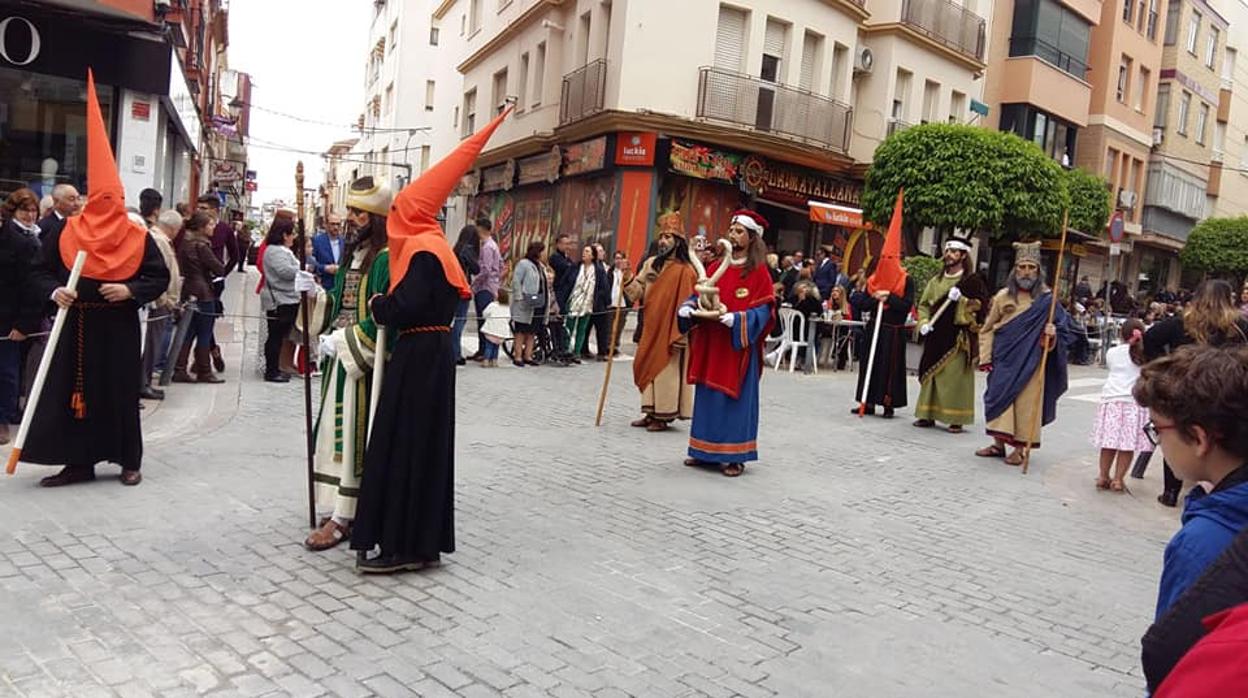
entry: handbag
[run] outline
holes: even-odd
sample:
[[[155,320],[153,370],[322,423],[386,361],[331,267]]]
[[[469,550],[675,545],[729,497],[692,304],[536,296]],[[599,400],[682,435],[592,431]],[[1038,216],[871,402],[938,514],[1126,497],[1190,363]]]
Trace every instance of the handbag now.
[[[532,294],[523,294],[523,301],[532,309],[544,308],[546,305],[545,282],[539,283],[539,292]],[[542,271],[535,266],[531,261],[525,260],[530,266],[534,268],[534,273],[538,274],[540,279],[542,275]]]

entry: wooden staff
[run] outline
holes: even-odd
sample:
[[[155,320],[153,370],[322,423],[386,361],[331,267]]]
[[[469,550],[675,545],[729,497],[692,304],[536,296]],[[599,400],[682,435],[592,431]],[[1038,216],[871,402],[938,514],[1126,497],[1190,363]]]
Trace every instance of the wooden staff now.
[[[603,412],[614,361],[615,346],[618,338],[619,320],[624,306],[616,306],[613,316],[609,345],[607,348],[608,360],[603,383],[597,407],[595,426],[601,426]],[[629,221],[629,225],[624,242],[623,250],[631,250],[631,243],[640,195],[640,191],[636,191],[632,203]],[[620,290],[623,298],[623,289]],[[611,274],[614,276],[614,269]]]
[[[314,440],[312,408],[310,333],[311,333],[309,304],[307,291],[300,291],[300,309],[303,323],[302,346],[305,367],[302,371],[304,388],[305,428],[307,484],[309,512],[309,527],[313,529],[317,528],[315,504],[314,473]],[[296,247],[301,271],[306,269],[306,238],[304,180],[304,167],[301,160],[297,164],[295,177],[296,183],[297,229]],[[350,428],[350,424],[343,427]]]
[[[1051,348],[1051,343],[1042,330],[1043,344],[1042,358],[1037,370],[1040,380],[1040,388],[1036,399],[1035,412],[1023,454],[1022,473],[1027,475],[1032,445],[1032,434],[1038,439],[1041,428],[1045,382],[1045,369]],[[1051,291],[1051,297],[1046,326],[1053,324],[1055,316],[1058,298],[1058,288],[1060,284],[1064,259],[1069,211],[1064,211],[1059,250],[1056,267],[1054,273],[1054,287]],[[1058,338],[1054,337],[1052,342],[1056,342]]]
[[[874,319],[876,323],[869,352],[867,367],[863,383],[863,389],[860,396],[860,403],[858,413],[861,418],[865,415],[867,400],[869,393],[874,362],[878,346],[878,342],[883,320],[882,316],[884,311],[885,301],[880,299]]]
[[[28,398],[26,407],[6,467],[6,473],[10,475],[14,474],[24,446],[30,426],[37,408],[50,366],[54,354],[68,314],[68,308],[58,307],[48,341],[40,360]],[[79,250],[77,254],[66,285],[67,290],[75,291],[87,256],[85,251]]]

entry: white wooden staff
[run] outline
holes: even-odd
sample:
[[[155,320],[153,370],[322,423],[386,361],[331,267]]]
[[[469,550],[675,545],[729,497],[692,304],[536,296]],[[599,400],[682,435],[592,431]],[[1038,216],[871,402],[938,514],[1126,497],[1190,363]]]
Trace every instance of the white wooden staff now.
[[[368,418],[367,443],[371,441],[371,434],[374,426],[375,416],[382,390],[387,349],[386,344],[386,328],[378,323],[375,344],[375,353]]]
[[[58,307],[46,349],[42,355],[18,432],[6,466],[6,473],[12,475],[15,471],[27,437],[30,425],[34,417],[54,354],[68,314],[68,308]],[[70,291],[76,291],[82,269],[86,260],[87,252],[79,250],[76,255],[66,287]]]
[[[859,416],[865,415],[866,406],[872,377],[873,367],[878,346],[878,342],[881,329],[883,322],[883,316],[885,301],[879,299],[875,317],[873,318],[876,322],[869,351],[866,373],[863,383],[863,389],[860,397]]]

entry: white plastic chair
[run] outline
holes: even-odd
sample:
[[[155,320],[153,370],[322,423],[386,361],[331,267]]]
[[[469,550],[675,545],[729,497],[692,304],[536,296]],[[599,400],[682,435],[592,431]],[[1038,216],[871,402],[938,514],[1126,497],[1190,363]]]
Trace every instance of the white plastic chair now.
[[[789,352],[790,361],[789,372],[793,372],[797,358],[798,349],[808,347],[808,343],[805,339],[806,335],[806,318],[797,310],[790,308],[781,308],[779,312],[782,342],[778,350],[779,356],[776,362],[776,370],[779,371],[785,352]],[[793,340],[795,325],[797,329],[796,336],[803,338],[799,340]],[[817,357],[815,357],[815,368],[817,371]]]

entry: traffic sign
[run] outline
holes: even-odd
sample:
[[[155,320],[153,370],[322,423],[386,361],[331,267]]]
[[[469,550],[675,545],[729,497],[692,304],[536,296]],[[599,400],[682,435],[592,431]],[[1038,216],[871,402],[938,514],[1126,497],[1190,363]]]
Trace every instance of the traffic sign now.
[[[1108,227],[1108,235],[1111,242],[1118,243],[1122,242],[1124,235],[1124,216],[1122,211],[1116,211],[1112,217]]]

